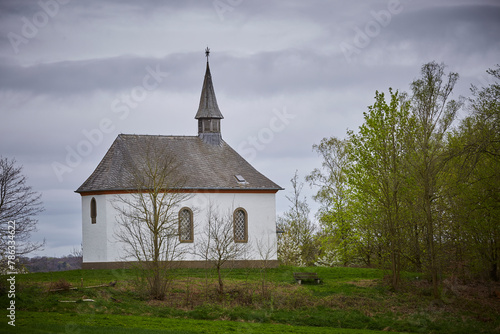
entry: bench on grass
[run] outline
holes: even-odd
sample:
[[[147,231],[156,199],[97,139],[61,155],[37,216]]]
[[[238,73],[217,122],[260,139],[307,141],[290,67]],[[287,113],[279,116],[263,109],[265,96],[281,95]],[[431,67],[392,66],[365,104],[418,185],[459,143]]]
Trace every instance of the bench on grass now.
[[[314,280],[315,282],[319,284],[321,280],[318,276],[317,273],[305,272],[307,273],[295,273],[293,274],[294,278],[298,283],[298,284],[302,284],[302,281],[310,280]]]

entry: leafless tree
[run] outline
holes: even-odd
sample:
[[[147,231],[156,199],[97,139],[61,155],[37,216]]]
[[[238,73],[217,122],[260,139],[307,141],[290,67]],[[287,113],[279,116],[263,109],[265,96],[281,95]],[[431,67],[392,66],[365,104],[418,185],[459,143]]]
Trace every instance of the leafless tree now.
[[[40,198],[41,194],[33,191],[32,187],[26,184],[27,179],[22,173],[22,166],[16,166],[15,158],[11,160],[0,156],[0,260],[5,260],[7,256],[15,254],[15,257],[24,256],[43,247],[43,243],[30,242],[31,233],[36,232],[37,221],[34,217],[38,214],[44,211]]]
[[[256,247],[260,257],[261,261],[260,272],[261,270],[262,288],[262,292],[265,296],[267,292],[267,285],[266,287],[267,277],[267,270],[271,267],[273,260],[277,253],[277,246],[275,241],[274,243],[268,235],[266,239],[263,235],[261,238],[256,240]]]
[[[293,194],[285,197],[290,203],[289,210],[277,218],[277,227],[285,232],[280,236],[278,242],[278,258],[285,263],[289,260],[291,265],[301,266],[306,265],[311,265],[315,262],[317,255],[317,248],[314,240],[315,226],[311,221],[309,217],[310,210],[306,198],[301,196],[303,185],[299,180],[298,172],[297,170],[291,180],[293,190]]]
[[[77,258],[83,258],[83,244],[81,244],[80,247],[73,247],[73,249],[71,251],[70,256]]]
[[[124,244],[123,251],[124,258],[135,260],[143,276],[147,280],[150,296],[155,299],[164,299],[170,280],[170,272],[176,261],[182,260],[184,254],[183,249],[180,245],[178,227],[178,211],[181,205],[190,195],[181,191],[185,184],[185,179],[181,177],[179,172],[180,166],[173,155],[160,143],[158,137],[141,138],[141,152],[130,173],[136,188],[132,193],[118,196],[113,204],[118,213],[116,237],[118,242]]]
[[[202,233],[196,244],[195,253],[215,268],[217,272],[219,285],[218,290],[219,294],[224,294],[224,284],[221,270],[226,263],[244,258],[250,248],[249,242],[242,243],[234,241],[233,215],[229,212],[222,214],[209,203],[207,215],[207,220]]]
[[[79,248],[75,247],[74,246],[70,254],[70,257],[74,257],[74,258],[78,259],[79,265],[80,263],[80,269],[83,262],[83,244],[81,244]]]

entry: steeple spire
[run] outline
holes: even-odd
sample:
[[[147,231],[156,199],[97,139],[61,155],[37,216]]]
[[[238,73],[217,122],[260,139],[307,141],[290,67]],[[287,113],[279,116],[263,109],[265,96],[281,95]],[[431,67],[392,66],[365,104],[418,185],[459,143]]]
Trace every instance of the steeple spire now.
[[[220,145],[222,139],[220,129],[220,120],[224,118],[219,109],[217,102],[210,71],[208,57],[209,59],[210,50],[207,46],[205,53],[207,60],[206,71],[201,94],[199,106],[195,119],[198,119],[198,133],[200,138],[204,141],[211,144]]]
[[[208,58],[209,58],[210,48],[209,50],[208,46],[205,52],[207,59],[206,71],[203,84],[200,100],[199,107],[195,119],[206,118],[211,118],[224,119],[220,111],[218,106],[214,89],[212,81]]]

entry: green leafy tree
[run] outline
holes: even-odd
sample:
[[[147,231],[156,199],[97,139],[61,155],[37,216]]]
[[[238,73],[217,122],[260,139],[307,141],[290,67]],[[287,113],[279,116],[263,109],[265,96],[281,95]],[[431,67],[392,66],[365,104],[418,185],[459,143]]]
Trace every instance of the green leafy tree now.
[[[357,133],[349,131],[349,150],[352,161],[348,172],[350,185],[359,202],[370,203],[368,210],[372,211],[370,216],[373,224],[380,232],[378,240],[382,256],[388,258],[392,274],[392,288],[397,289],[399,285],[404,247],[406,242],[407,214],[403,205],[407,189],[409,188],[406,162],[408,153],[408,137],[412,123],[409,111],[409,103],[398,92],[394,92],[390,88],[390,101],[386,102],[385,94],[376,92],[375,102],[364,115],[365,121]]]
[[[322,166],[313,170],[305,179],[312,185],[319,189],[313,198],[322,205],[317,214],[321,229],[319,236],[322,254],[320,264],[327,265],[339,264],[346,265],[354,260],[356,256],[356,237],[355,230],[352,225],[352,216],[349,199],[350,191],[347,180],[347,170],[349,162],[349,156],[347,150],[347,141],[332,137],[330,138],[324,138],[319,145],[313,145],[313,150],[315,150],[322,159]]]
[[[449,138],[453,169],[450,173],[450,180],[454,185],[449,193],[449,209],[453,216],[456,246],[460,251],[456,258],[466,263],[476,273],[487,272],[490,279],[499,281],[500,252],[500,201],[500,67],[495,68],[487,71],[494,78],[495,82],[481,89],[473,86],[471,90],[473,97],[469,101],[469,115],[461,121],[460,125]]]
[[[411,112],[415,120],[415,126],[414,139],[410,151],[412,155],[409,160],[409,165],[416,181],[417,191],[417,207],[419,212],[417,219],[421,218],[426,257],[424,269],[431,276],[433,288],[433,294],[435,298],[440,298],[439,286],[440,282],[439,277],[441,267],[439,255],[438,238],[442,224],[437,203],[440,198],[441,191],[446,182],[443,177],[445,173],[445,167],[448,160],[446,156],[446,135],[463,103],[461,100],[451,100],[450,96],[459,77],[457,73],[445,74],[445,65],[433,62],[422,65],[420,78],[412,82]]]

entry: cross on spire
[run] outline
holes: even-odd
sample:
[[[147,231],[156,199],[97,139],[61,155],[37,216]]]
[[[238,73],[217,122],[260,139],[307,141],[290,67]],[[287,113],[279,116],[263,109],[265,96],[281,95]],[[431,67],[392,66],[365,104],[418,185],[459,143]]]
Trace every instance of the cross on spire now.
[[[208,61],[209,56],[210,52],[210,48],[209,50],[208,45],[206,49],[205,48],[205,52],[207,59],[207,63]]]

